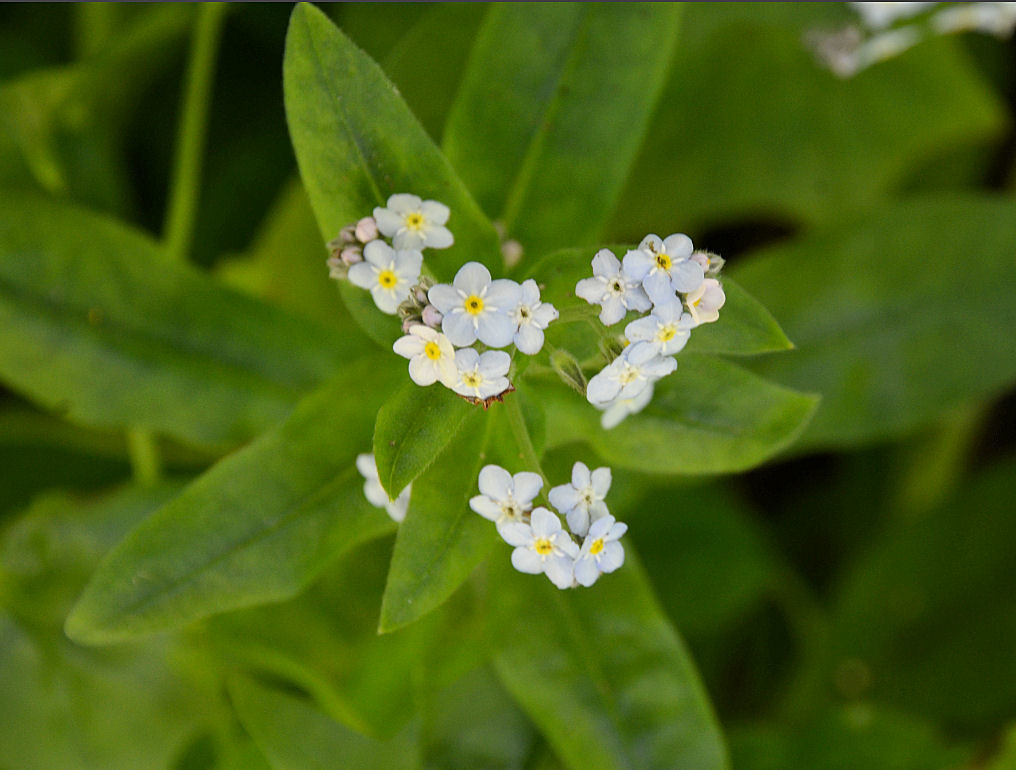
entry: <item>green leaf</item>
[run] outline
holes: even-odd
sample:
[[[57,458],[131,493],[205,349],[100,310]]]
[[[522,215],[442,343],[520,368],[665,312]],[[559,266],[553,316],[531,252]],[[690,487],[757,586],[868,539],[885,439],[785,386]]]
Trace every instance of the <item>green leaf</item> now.
[[[675,44],[681,8],[675,4],[493,4],[476,40],[462,85],[446,124],[444,144],[448,156],[487,212],[505,223],[508,233],[534,255],[579,243],[595,243],[625,181],[663,85]]]
[[[547,385],[544,398],[547,414],[547,434],[550,447],[578,440],[588,442],[607,463],[647,473],[679,474],[730,473],[756,466],[790,444],[809,421],[818,398],[775,385],[719,358],[679,353],[677,371],[657,383],[653,400],[642,412],[629,417],[609,431],[600,427],[600,412],[575,392]]]
[[[218,464],[132,532],[103,562],[68,619],[67,632],[73,639],[90,644],[108,643],[174,628],[219,612],[293,596],[339,554],[366,539],[391,530],[395,526],[383,512],[368,505],[362,490],[363,481],[352,465],[357,454],[369,447],[374,412],[401,374],[375,359],[367,359],[346,368],[334,381],[303,401],[288,421]]]
[[[229,679],[229,693],[241,721],[270,762],[273,770],[309,770],[335,768],[338,761],[342,767],[385,770],[392,768],[420,768],[418,748],[413,729],[408,729],[395,739],[385,742],[369,739],[333,721],[307,701],[290,693],[260,684],[249,678],[237,675]]]
[[[410,381],[403,385],[396,395],[384,403],[378,412],[373,441],[373,449],[381,483],[391,499],[395,499],[404,488],[428,468],[458,433],[463,421],[477,409],[448,389],[438,384],[424,388]]]
[[[602,576],[594,588],[560,591],[541,576],[523,575],[511,569],[507,547],[493,562],[492,584],[498,587],[499,636],[494,665],[503,682],[569,768],[681,767],[691,770],[728,767],[720,730],[684,645],[657,604],[641,568],[629,546],[625,565],[613,574]]]
[[[913,169],[941,150],[996,141],[1007,125],[1006,109],[973,62],[961,40],[930,39],[849,79],[840,79],[821,67],[803,40],[810,31],[843,28],[843,8],[828,3],[792,4],[713,3],[688,5],[675,62],[648,135],[608,231],[608,238],[638,240],[647,232],[693,231],[742,218],[813,223],[838,221],[847,212],[870,209],[882,203],[907,182]],[[760,87],[759,73],[765,73],[764,87]]]
[[[793,345],[768,310],[735,281],[724,275],[720,278],[726,297],[718,322],[705,324],[695,329],[685,349],[688,352],[733,355],[752,355],[791,349]],[[540,299],[555,305],[559,310],[568,307],[589,307],[593,318],[598,310],[575,296],[575,285],[582,279],[592,276],[593,249],[565,249],[553,253],[526,269],[525,276],[545,285]],[[547,333],[555,336],[563,346],[576,352],[593,349],[591,336],[584,326],[570,332],[587,338],[584,344],[567,336],[562,324],[552,324]],[[630,247],[615,244],[609,247],[620,259]],[[624,329],[624,323],[611,327],[621,334]]]
[[[822,393],[822,405],[801,441],[800,448],[854,445],[888,439],[913,431],[937,419],[944,409],[997,394],[1016,381],[1016,347],[1012,331],[1016,326],[1016,266],[1012,258],[1012,244],[1016,239],[1016,223],[1009,198],[945,195],[897,204],[855,222],[830,228],[766,250],[747,261],[735,274],[778,317],[798,347],[793,353],[760,361],[753,369],[791,387]],[[977,284],[970,301],[961,299],[963,284]]]
[[[496,268],[501,262],[495,231],[452,168],[407,107],[379,67],[332,24],[323,13],[310,4],[300,4],[293,12],[287,37],[284,65],[284,85],[287,119],[301,174],[325,240],[334,237],[342,227],[372,213],[374,207],[384,204],[390,194],[407,192],[446,203],[452,211],[448,226],[455,236],[455,245],[447,250],[428,250],[427,265],[440,279],[450,279],[461,264],[472,259]]]
[[[935,726],[915,716],[872,704],[859,704],[834,709],[811,718],[804,724],[792,729],[779,729],[768,726],[742,727],[731,732],[730,743],[734,766],[746,770],[785,770],[789,768],[807,768],[811,770],[841,770],[845,768],[864,768],[868,770],[944,770],[968,766],[970,751],[965,747],[948,745]]]
[[[320,327],[223,288],[187,266],[170,261],[149,237],[108,219],[63,204],[28,198],[9,201],[0,213],[0,376],[7,385],[77,422],[96,427],[140,426],[201,445],[226,447],[246,439],[285,418],[302,394],[325,380],[360,343],[355,339],[338,338]]]
[[[381,609],[380,632],[388,632],[415,621],[447,600],[486,555],[497,538],[490,523],[471,510],[468,505],[469,498],[478,493],[476,485],[494,414],[473,406],[474,411],[463,423],[460,431],[426,473],[414,482],[408,513],[399,528]],[[503,407],[499,404],[493,404],[492,411]]]

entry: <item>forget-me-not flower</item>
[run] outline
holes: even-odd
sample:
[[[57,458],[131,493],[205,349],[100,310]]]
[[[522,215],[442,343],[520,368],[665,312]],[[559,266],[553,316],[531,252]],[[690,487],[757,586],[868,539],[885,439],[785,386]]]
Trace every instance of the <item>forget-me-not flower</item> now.
[[[593,585],[601,574],[613,572],[623,565],[625,556],[623,546],[617,541],[627,532],[627,524],[615,521],[614,517],[608,514],[594,522],[589,529],[574,565],[574,577],[579,584],[586,587]]]
[[[409,375],[417,385],[428,386],[438,381],[450,388],[454,385],[457,378],[457,369],[455,363],[455,350],[447,337],[434,329],[421,324],[410,326],[409,334],[398,339],[393,346],[394,352],[403,357],[409,359]]]
[[[607,467],[601,467],[591,472],[583,462],[576,462],[573,466],[571,483],[554,487],[550,491],[548,497],[552,505],[565,515],[570,530],[580,537],[585,535],[591,523],[609,514],[604,499],[610,488],[612,479],[611,470]]]
[[[535,280],[529,279],[521,284],[519,301],[512,312],[512,317],[517,327],[514,337],[515,344],[519,351],[528,355],[534,355],[542,349],[544,342],[544,331],[560,314],[552,304],[540,302],[540,290]]]
[[[423,258],[421,252],[414,250],[397,250],[380,240],[374,240],[364,246],[363,251],[364,261],[358,262],[349,267],[348,278],[353,284],[369,290],[378,308],[388,314],[395,314],[399,304],[408,298],[411,288],[419,279]]]
[[[389,197],[385,207],[374,208],[374,217],[379,232],[393,239],[393,245],[398,249],[446,248],[452,245],[454,240],[451,232],[444,226],[448,219],[450,212],[448,207],[436,201],[422,201],[420,197],[410,194],[394,194]]]
[[[579,554],[579,547],[562,528],[559,517],[544,507],[538,507],[532,511],[530,524],[514,523],[505,526],[501,536],[511,545],[515,546],[511,559],[513,566],[519,571],[530,574],[544,573],[560,589],[570,588],[574,581],[573,570],[574,560]]]
[[[383,488],[379,480],[379,475],[373,453],[365,453],[357,456],[356,461],[356,468],[365,479],[364,488],[365,497],[374,507],[383,507],[394,521],[399,522],[403,521],[407,512],[411,494],[411,485],[407,485],[395,500],[390,500],[387,493]]]
[[[586,390],[587,400],[594,405],[603,407],[618,398],[634,398],[651,383],[672,372],[676,369],[677,362],[673,357],[660,357],[653,345],[646,342],[637,342],[630,345],[611,363],[590,379]]]
[[[645,237],[636,249],[627,252],[623,261],[624,272],[630,279],[641,283],[650,296],[663,293],[668,289],[680,292],[694,291],[701,283],[704,277],[703,267],[696,261],[692,260],[693,246],[691,239],[683,234],[673,234],[662,240],[657,235],[651,234]]]
[[[532,508],[532,504],[543,485],[543,480],[537,473],[524,471],[513,475],[500,466],[489,464],[480,471],[478,481],[480,494],[471,498],[469,502],[471,509],[485,518],[495,523],[500,533],[506,525],[513,523],[524,523],[524,517]]]
[[[623,272],[621,263],[609,249],[600,249],[592,260],[594,276],[580,280],[576,286],[576,295],[592,304],[598,304],[602,307],[598,318],[606,326],[613,325],[622,319],[628,310],[645,311],[651,308],[651,303],[641,284],[641,280],[634,280]]]
[[[516,326],[511,314],[519,302],[521,290],[518,284],[508,279],[492,280],[489,270],[479,262],[468,262],[459,269],[451,285],[438,284],[430,288],[427,299],[442,313],[442,330],[454,345],[460,347],[473,344],[477,339],[492,347],[503,347],[510,344],[515,336]]]
[[[483,400],[499,395],[510,387],[510,383],[506,376],[511,362],[510,356],[503,351],[486,351],[482,355],[472,348],[464,348],[456,351],[455,360],[457,371],[452,390],[462,396]]]

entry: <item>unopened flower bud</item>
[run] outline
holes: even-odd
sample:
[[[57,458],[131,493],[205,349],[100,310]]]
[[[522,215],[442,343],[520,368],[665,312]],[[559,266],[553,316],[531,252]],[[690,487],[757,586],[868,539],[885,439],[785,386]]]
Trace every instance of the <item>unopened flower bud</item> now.
[[[723,258],[715,253],[703,250],[699,250],[692,253],[690,259],[700,265],[707,276],[715,276],[720,272],[725,262]]]
[[[404,334],[410,334],[411,327],[416,326],[420,324],[420,319],[415,316],[407,316],[403,318],[402,326],[402,330]]]
[[[419,285],[413,288],[413,292],[416,299],[421,305],[426,305],[428,302],[428,296],[427,289]]]
[[[627,345],[627,340],[620,338],[613,337],[606,339],[600,339],[599,344],[601,351],[608,361],[611,362],[619,356]]]
[[[432,305],[427,304],[423,309],[422,314],[422,319],[424,324],[435,329],[439,328],[443,319],[443,315]]]
[[[346,247],[340,253],[340,257],[343,263],[349,266],[359,262],[363,261],[362,252],[360,248],[356,247]]]
[[[519,263],[523,256],[524,251],[522,245],[516,240],[511,239],[501,243],[501,249],[503,257],[505,261],[505,265],[510,268]]]
[[[568,352],[560,349],[554,351],[550,357],[551,366],[563,381],[581,395],[585,396],[587,382],[578,361]]]
[[[332,256],[327,261],[327,265],[329,269],[329,277],[337,280],[341,280],[346,278],[348,271],[348,265],[338,256]]]
[[[369,242],[378,238],[378,231],[375,219],[371,216],[360,219],[356,224],[354,230],[355,239],[364,244]]]

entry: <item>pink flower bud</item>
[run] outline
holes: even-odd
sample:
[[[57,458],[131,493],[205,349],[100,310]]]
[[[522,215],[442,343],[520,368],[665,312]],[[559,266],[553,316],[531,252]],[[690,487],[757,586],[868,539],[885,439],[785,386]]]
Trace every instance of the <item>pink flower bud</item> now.
[[[435,329],[440,327],[443,317],[443,315],[432,305],[427,305],[423,308],[422,315],[422,319],[424,324]]]
[[[420,286],[414,287],[414,295],[418,302],[422,305],[426,305],[428,302],[427,290]]]
[[[355,237],[361,243],[365,244],[378,238],[378,231],[375,219],[369,216],[363,218],[356,223],[355,228]]]
[[[360,248],[356,247],[349,247],[351,248],[346,248],[341,251],[340,256],[341,260],[347,265],[351,265],[362,261],[363,260]]]
[[[419,324],[420,319],[418,317],[408,316],[403,320],[402,325],[402,330],[404,334],[410,334],[410,328]]]

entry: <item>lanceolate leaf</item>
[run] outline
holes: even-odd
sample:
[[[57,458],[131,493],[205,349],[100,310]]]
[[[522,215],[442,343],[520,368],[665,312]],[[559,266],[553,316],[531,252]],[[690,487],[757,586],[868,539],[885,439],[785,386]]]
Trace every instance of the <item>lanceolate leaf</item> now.
[[[142,426],[197,444],[227,446],[247,439],[283,419],[302,394],[324,381],[361,342],[351,335],[333,336],[318,326],[223,288],[186,266],[170,261],[149,237],[108,219],[59,203],[30,199],[6,201],[0,216],[0,377],[11,387],[78,422],[97,427]]]
[[[102,563],[67,621],[67,634],[84,643],[107,643],[178,627],[218,612],[281,599],[295,594],[339,554],[361,541],[394,528],[385,513],[367,504],[362,491],[363,481],[353,467],[355,456],[369,447],[374,413],[401,373],[372,358],[345,368],[339,377],[303,402],[287,422],[220,463],[135,529]],[[371,389],[362,387],[370,377]]]
[[[391,631],[415,620],[438,606],[452,594],[486,555],[497,538],[492,524],[471,510],[468,505],[469,497],[479,493],[476,486],[494,410],[505,407],[495,403],[488,414],[477,406],[429,470],[414,482],[408,515],[399,528],[382,605],[380,627],[382,632]]]
[[[533,255],[580,243],[594,243],[616,200],[644,134],[666,76],[676,38],[680,8],[674,4],[575,4],[497,4],[492,7],[475,43],[464,80],[446,126],[444,143],[448,156],[489,214],[504,221],[509,232]]]
[[[789,444],[807,424],[818,398],[770,383],[720,358],[680,353],[676,372],[656,383],[653,401],[640,413],[630,416],[610,431],[600,427],[600,412],[575,392],[547,385],[546,397],[548,442],[556,446],[572,441],[587,441],[609,464],[649,473],[694,474],[734,472],[756,466]]]
[[[434,144],[379,67],[332,24],[322,12],[307,3],[294,9],[287,37],[284,65],[284,84],[287,118],[302,177],[325,240],[332,238],[344,226],[372,213],[374,206],[383,205],[391,193],[411,193],[447,204],[452,211],[448,226],[455,236],[455,245],[447,250],[427,250],[426,263],[441,279],[450,280],[460,264],[473,259],[495,267],[501,262],[494,230],[438,148]]]
[[[463,421],[476,408],[439,383],[425,388],[408,381],[394,397],[385,403],[378,412],[374,436],[374,453],[382,485],[393,499],[424,470],[429,467],[459,431]]]
[[[802,446],[850,445],[897,436],[935,419],[944,409],[1001,391],[1016,380],[1016,262],[1013,257],[1016,229],[1011,199],[948,195],[900,204],[857,221],[811,235],[784,246],[774,247],[748,260],[735,275],[779,317],[798,347],[792,353],[759,361],[757,371],[793,387],[822,393],[823,403],[802,441]]]
[[[601,577],[593,588],[560,591],[542,576],[522,575],[511,568],[507,552],[493,561],[491,586],[497,586],[496,608],[499,614],[494,662],[501,679],[568,767],[585,770],[589,768],[679,767],[691,770],[714,770],[727,767],[726,753],[719,729],[688,653],[657,603],[630,546],[625,565],[615,573]]]

